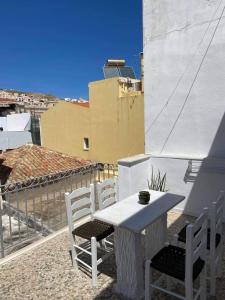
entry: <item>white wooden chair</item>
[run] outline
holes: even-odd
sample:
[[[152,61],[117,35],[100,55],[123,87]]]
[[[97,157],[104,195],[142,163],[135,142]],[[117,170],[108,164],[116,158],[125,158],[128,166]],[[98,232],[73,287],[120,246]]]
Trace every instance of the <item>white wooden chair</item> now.
[[[153,289],[157,289],[180,299],[189,300],[197,300],[200,295],[200,300],[206,300],[206,262],[205,264],[206,256],[207,232],[207,221],[208,223],[207,209],[206,209],[193,224],[189,224],[186,229],[187,240],[185,249],[177,246],[169,245],[161,249],[151,260],[147,260],[145,266],[145,300],[155,299],[152,297]],[[160,282],[161,278],[154,283],[152,279],[152,269],[155,269],[162,273],[167,277],[175,279],[185,287],[185,296],[182,296],[170,290],[168,285],[167,288],[163,288],[156,282]],[[200,287],[196,290],[193,286],[194,281],[200,275]]]
[[[211,296],[215,296],[216,292],[216,277],[221,277],[222,269],[222,260],[224,240],[223,224],[224,210],[224,192],[221,192],[216,202],[213,202],[210,211],[210,228],[208,232],[208,237],[209,243],[207,243],[207,246],[210,263],[210,291]]]
[[[221,191],[216,201],[211,204],[209,211],[209,218],[207,234],[207,263],[209,266],[210,296],[216,296],[216,278],[221,276],[222,257],[223,253],[224,237],[223,227],[224,205],[224,193],[225,192]],[[186,243],[186,228],[189,223],[187,223],[178,234],[175,238],[180,242]]]
[[[118,191],[117,181],[117,177],[112,177],[112,178],[104,180],[103,182],[98,182],[97,185],[97,193],[99,208],[100,210],[105,208],[113,204],[117,201]]]
[[[78,267],[78,262],[89,269],[92,273],[92,284],[94,287],[97,283],[97,266],[101,263],[113,252],[111,248],[109,252],[109,248],[101,247],[101,241],[105,239],[107,236],[111,235],[114,230],[112,226],[103,222],[97,220],[93,220],[92,215],[95,209],[94,202],[94,186],[92,183],[89,188],[83,187],[75,190],[70,193],[66,193],[65,197],[67,212],[69,230],[69,234],[71,245],[72,260],[74,267]],[[91,266],[83,260],[81,255],[85,253],[91,256]],[[97,248],[101,248],[105,253],[102,257],[98,259],[97,254]],[[77,236],[87,240],[87,243],[79,244],[79,246],[76,238]],[[88,221],[87,216],[91,217]]]
[[[97,196],[99,209],[101,210],[113,204],[117,201],[118,193],[117,177],[116,176],[105,180],[102,182],[98,182],[97,185]],[[103,241],[103,244],[106,248],[109,244],[110,247],[114,245],[113,233],[111,236],[107,238]]]

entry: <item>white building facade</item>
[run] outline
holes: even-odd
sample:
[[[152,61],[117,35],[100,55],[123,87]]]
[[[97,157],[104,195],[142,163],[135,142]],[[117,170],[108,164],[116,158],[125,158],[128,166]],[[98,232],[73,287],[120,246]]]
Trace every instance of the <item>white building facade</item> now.
[[[129,164],[125,159],[120,162],[120,171],[130,174],[132,168],[136,168],[139,183],[131,182],[132,189],[130,193],[140,189],[146,187],[147,174],[151,175],[151,169],[152,165],[155,171],[167,172],[167,189],[172,192],[185,195],[186,199],[178,208],[192,215],[196,215],[206,206],[217,197],[219,190],[225,190],[225,86],[225,0],[188,0],[143,0],[144,51],[145,129],[145,155],[139,158],[129,159]]]
[[[31,117],[29,113],[23,113],[19,114],[14,114],[8,115],[5,117],[0,117],[0,150],[3,151],[10,149],[14,149],[26,144],[32,142],[31,131],[30,133],[31,127]]]

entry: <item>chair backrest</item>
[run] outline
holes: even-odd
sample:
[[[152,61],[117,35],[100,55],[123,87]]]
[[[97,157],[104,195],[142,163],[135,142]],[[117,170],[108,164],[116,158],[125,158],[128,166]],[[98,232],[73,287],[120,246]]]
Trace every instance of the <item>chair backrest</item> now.
[[[189,224],[186,229],[186,247],[185,268],[185,280],[192,281],[193,271],[193,266],[196,261],[200,258],[204,260],[205,262],[206,255],[207,241],[207,237],[208,215],[208,208],[204,208],[203,212],[196,220],[193,224]]]
[[[210,250],[211,254],[214,253],[215,253],[216,245],[216,234],[220,234],[222,240],[223,232],[223,227],[224,207],[224,193],[225,192],[221,191],[217,199],[217,201],[213,202],[210,209]]]
[[[117,201],[117,177],[112,177],[112,178],[104,180],[103,182],[99,183],[97,183],[97,189],[99,208],[100,210],[107,207],[111,205]]]
[[[75,190],[70,193],[65,193],[65,199],[67,211],[68,223],[70,230],[73,230],[76,226],[76,221],[77,221],[89,215],[93,214],[95,210],[94,201],[94,185],[90,183],[90,188],[85,187],[79,188]]]

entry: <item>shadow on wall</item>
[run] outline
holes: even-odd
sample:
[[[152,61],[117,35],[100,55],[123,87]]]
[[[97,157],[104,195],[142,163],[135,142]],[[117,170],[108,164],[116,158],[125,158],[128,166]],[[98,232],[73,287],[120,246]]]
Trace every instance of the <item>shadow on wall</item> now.
[[[218,195],[221,190],[225,190],[225,114],[224,114],[221,122],[210,149],[207,157],[203,161],[197,160],[190,160],[184,178],[185,183],[192,182],[193,186],[187,199],[185,207],[185,212],[189,213],[188,212],[192,211],[196,212],[196,215],[200,213],[204,207],[209,205],[212,201],[216,199]]]

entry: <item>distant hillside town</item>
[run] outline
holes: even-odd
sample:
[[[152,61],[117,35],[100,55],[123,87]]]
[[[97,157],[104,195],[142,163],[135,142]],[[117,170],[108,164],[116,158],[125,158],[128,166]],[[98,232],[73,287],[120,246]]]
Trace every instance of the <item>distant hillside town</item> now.
[[[23,145],[27,143],[32,142],[39,145],[41,144],[40,129],[40,117],[42,113],[55,105],[60,99],[54,96],[46,94],[27,92],[26,93],[21,91],[13,90],[0,89],[0,152],[9,150],[14,149]]]
[[[33,116],[40,116],[42,112],[46,111],[48,108],[53,107],[56,103],[60,101],[61,99],[51,95],[39,93],[26,92],[13,90],[0,89],[0,104],[9,108],[9,111],[11,106],[15,112],[20,113],[26,112],[31,114]]]

